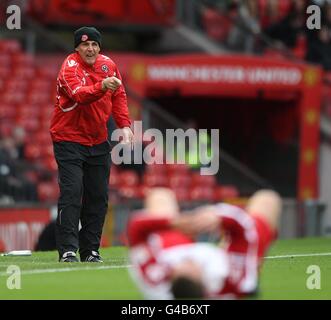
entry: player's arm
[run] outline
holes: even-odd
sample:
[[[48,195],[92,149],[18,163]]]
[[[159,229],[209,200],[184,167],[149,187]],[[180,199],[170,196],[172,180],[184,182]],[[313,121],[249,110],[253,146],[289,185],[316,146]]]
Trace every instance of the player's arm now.
[[[137,214],[139,215],[134,216],[129,220],[127,229],[127,233],[129,241],[129,246],[135,245],[141,242],[144,242],[149,235],[153,232],[164,230],[171,228],[172,224],[171,219],[167,218],[159,217],[153,217],[142,214]]]
[[[127,97],[124,86],[123,86],[122,82],[122,78],[120,73],[118,69],[116,68],[115,70],[116,78],[118,78],[120,82],[120,84],[114,92],[113,91],[112,98],[112,113],[115,121],[118,128],[130,127],[131,126],[131,122],[128,109],[127,102]]]
[[[221,221],[220,217],[216,214],[214,206],[202,206],[204,207],[199,207],[192,212],[188,212],[179,216],[174,222],[174,227],[187,234],[196,235],[202,233],[207,233],[217,231],[219,228]]]
[[[88,104],[98,100],[104,95],[107,90],[103,85],[103,81],[100,81],[92,85],[85,85],[83,77],[79,75],[78,69],[78,65],[70,66],[68,61],[66,61],[59,75],[59,79],[58,83],[61,90],[65,92],[68,97],[74,101],[81,104]]]
[[[239,239],[241,238],[245,238],[246,236],[245,230],[249,230],[253,227],[254,223],[252,219],[248,213],[244,210],[239,207],[224,203],[222,203],[215,206],[215,214],[219,220],[219,228],[233,238]]]
[[[184,232],[193,234],[210,233],[220,231],[220,230],[225,231],[229,234],[238,234],[243,232],[243,227],[242,221],[249,219],[247,214],[241,209],[237,207],[225,204],[219,204],[221,205],[205,206],[199,207],[190,214],[186,214],[187,218],[183,219],[183,221],[179,221],[178,224],[179,229]]]

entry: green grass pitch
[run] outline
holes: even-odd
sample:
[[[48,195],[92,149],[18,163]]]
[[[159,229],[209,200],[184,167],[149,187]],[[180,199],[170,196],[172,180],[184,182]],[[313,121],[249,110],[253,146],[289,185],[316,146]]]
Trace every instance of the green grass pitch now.
[[[127,249],[123,247],[113,247],[100,250],[105,262],[101,264],[82,263],[72,264],[61,264],[57,262],[57,252],[35,252],[29,257],[20,257],[6,256],[0,257],[0,300],[9,299],[72,299],[76,300],[89,299],[111,299],[115,300],[136,299],[143,299],[130,277],[128,271]],[[331,299],[331,238],[304,238],[306,239],[278,240],[267,254],[272,257],[265,259],[260,278],[260,292],[258,299]],[[21,272],[20,289],[8,289],[7,284],[13,283],[8,270],[9,265],[18,265]],[[312,273],[306,273],[311,265],[319,266],[320,272],[320,289],[307,289],[307,283],[317,284],[316,270]]]

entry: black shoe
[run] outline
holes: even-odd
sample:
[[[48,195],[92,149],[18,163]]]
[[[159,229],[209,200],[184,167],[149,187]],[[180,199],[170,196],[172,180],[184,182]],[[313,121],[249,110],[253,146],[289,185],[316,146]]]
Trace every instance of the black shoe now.
[[[79,262],[76,256],[76,253],[72,251],[68,251],[64,253],[60,259],[59,262]]]
[[[92,251],[91,254],[80,260],[83,262],[95,262],[99,263],[103,262],[103,261],[101,257],[98,252],[94,251]]]

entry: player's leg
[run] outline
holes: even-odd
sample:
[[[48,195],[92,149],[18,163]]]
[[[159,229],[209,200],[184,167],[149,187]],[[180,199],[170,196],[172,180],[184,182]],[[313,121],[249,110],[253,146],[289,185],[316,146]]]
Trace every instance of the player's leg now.
[[[247,212],[252,216],[259,217],[265,221],[273,231],[277,231],[281,212],[282,208],[282,202],[281,198],[277,192],[270,190],[260,190],[255,193],[249,200],[246,207]]]
[[[145,198],[144,206],[146,210],[149,214],[156,215],[171,217],[178,216],[179,208],[175,193],[171,189],[165,188],[152,188],[148,190]]]
[[[65,252],[72,252],[76,253],[79,247],[78,234],[79,221],[81,206],[83,168],[83,158],[80,152],[78,145],[70,143],[54,143],[54,152],[58,167],[58,177],[60,190],[60,194],[58,202],[58,214],[56,224],[56,244],[60,258],[62,257]]]
[[[279,221],[282,209],[282,202],[281,198],[278,193],[270,190],[261,190],[257,192],[249,199],[246,210],[251,215],[254,220],[255,225],[257,234],[258,248],[258,255],[260,263],[262,263],[262,258],[266,253],[272,243],[276,238],[278,229]]]
[[[81,216],[81,223],[82,227],[79,233],[79,242],[81,261],[85,261],[90,255],[94,255],[94,252],[98,253],[100,244],[105,217],[108,206],[108,189],[110,169],[110,153],[105,154],[89,158],[87,162],[84,165],[84,172],[83,183],[84,187],[83,194]]]

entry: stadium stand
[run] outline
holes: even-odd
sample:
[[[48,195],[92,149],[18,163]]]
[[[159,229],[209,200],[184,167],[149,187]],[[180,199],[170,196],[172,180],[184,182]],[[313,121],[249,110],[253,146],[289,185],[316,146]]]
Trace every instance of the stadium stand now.
[[[63,25],[79,25],[84,24],[109,25],[146,25],[150,26],[155,25],[159,26],[164,25],[170,25],[174,22],[175,6],[175,0],[169,0],[161,1],[155,0],[142,0],[138,2],[133,0],[125,1],[116,1],[110,6],[104,6],[104,0],[97,0],[86,2],[75,0],[69,2],[58,0],[47,1],[30,1],[28,8],[29,13],[32,17],[46,25],[52,25],[61,23]]]

